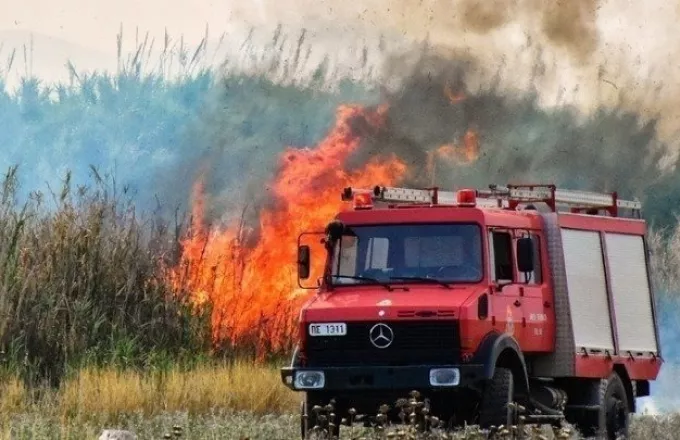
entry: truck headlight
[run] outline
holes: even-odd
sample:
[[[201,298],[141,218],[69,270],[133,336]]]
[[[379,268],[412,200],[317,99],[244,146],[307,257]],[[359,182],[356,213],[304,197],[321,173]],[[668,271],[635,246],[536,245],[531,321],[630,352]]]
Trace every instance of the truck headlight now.
[[[458,368],[438,368],[430,370],[430,384],[433,386],[455,386],[459,385],[460,381],[460,372]]]
[[[295,388],[302,389],[319,389],[324,387],[325,383],[325,376],[324,372],[320,371],[297,371],[295,375],[295,380],[294,382]]]

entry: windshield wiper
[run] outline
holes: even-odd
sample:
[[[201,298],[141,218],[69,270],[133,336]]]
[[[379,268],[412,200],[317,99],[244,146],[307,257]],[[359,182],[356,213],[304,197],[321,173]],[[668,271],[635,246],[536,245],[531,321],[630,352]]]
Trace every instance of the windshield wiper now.
[[[361,276],[341,275],[332,275],[331,278],[345,278],[359,280],[369,281],[375,284],[378,284],[384,287],[389,291],[391,291],[395,289],[390,284],[386,283],[374,278]],[[404,290],[408,290],[408,288],[404,288]]]
[[[407,277],[390,277],[390,279],[397,280],[404,280],[425,281],[439,284],[445,287],[450,289],[451,287],[449,283],[440,280],[435,278],[423,277],[413,276]]]

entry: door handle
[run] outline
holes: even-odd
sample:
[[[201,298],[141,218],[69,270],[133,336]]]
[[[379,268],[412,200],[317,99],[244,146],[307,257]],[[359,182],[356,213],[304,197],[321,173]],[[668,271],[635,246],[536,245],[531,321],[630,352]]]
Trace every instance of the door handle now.
[[[514,303],[514,304],[516,307],[520,307],[521,306],[521,302],[518,300],[517,299]]]

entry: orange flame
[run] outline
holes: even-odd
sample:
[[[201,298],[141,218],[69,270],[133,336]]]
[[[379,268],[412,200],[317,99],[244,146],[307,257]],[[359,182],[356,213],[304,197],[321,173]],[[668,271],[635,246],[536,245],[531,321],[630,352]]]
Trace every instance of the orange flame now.
[[[468,129],[462,139],[462,145],[459,146],[452,143],[443,145],[434,150],[430,151],[427,158],[427,169],[432,178],[433,185],[435,180],[435,174],[436,168],[435,159],[439,158],[457,164],[468,164],[477,160],[480,153],[479,137],[477,132],[473,129]]]
[[[464,92],[460,91],[458,92],[454,92],[450,84],[448,82],[444,88],[444,93],[447,98],[451,104],[456,104],[461,102],[465,100],[466,96]]]
[[[465,157],[468,162],[472,162],[477,160],[479,156],[479,137],[477,132],[472,129],[468,129],[466,133],[463,138],[464,152]]]
[[[195,215],[190,233],[182,242],[183,250],[180,264],[171,270],[169,276],[176,289],[189,292],[190,300],[198,307],[208,304],[211,308],[211,323],[214,342],[254,346],[260,355],[290,348],[296,337],[296,324],[300,306],[308,297],[308,291],[298,288],[295,268],[298,235],[305,231],[320,231],[342,206],[339,193],[346,186],[369,187],[376,185],[393,185],[405,177],[407,166],[395,156],[371,159],[364,167],[346,172],[344,164],[349,155],[357,149],[361,140],[357,125],[367,129],[378,129],[384,124],[385,106],[369,112],[360,107],[342,106],[338,111],[336,124],[325,139],[314,149],[287,149],[280,158],[280,168],[269,189],[274,203],[260,211],[257,228],[247,228],[241,223],[208,231],[203,223],[204,203],[202,181],[195,186],[193,208]],[[321,273],[323,257],[312,249],[313,273]],[[244,240],[256,233],[255,244],[247,245]]]

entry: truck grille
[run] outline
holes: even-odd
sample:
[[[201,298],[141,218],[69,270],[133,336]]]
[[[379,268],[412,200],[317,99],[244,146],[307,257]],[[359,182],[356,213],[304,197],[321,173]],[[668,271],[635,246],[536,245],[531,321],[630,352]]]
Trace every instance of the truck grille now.
[[[460,352],[459,322],[454,320],[440,321],[412,321],[406,322],[385,322],[392,330],[394,335],[393,342],[386,348],[377,348],[371,342],[369,336],[370,330],[378,322],[351,322],[347,324],[347,335],[343,336],[317,337],[307,336],[306,345],[307,364],[311,367],[334,366],[401,366],[425,364],[450,364],[459,362]]]

